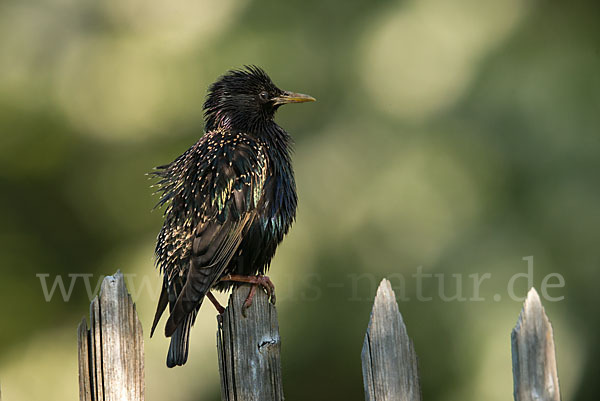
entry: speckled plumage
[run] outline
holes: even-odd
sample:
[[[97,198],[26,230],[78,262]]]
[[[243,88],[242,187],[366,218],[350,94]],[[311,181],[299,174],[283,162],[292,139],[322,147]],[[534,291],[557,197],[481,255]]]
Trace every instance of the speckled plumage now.
[[[206,132],[199,141],[169,165],[158,167],[154,174],[159,178],[160,206],[166,205],[164,224],[158,236],[155,250],[157,263],[164,277],[163,286],[152,331],[156,326],[164,309],[169,305],[170,314],[164,333],[172,338],[167,361],[167,366],[181,365],[187,361],[189,332],[205,295],[212,289],[224,290],[230,286],[230,282],[218,282],[226,274],[254,275],[266,273],[277,247],[295,219],[297,200],[294,176],[291,164],[291,137],[273,121],[273,115],[279,106],[286,103],[315,100],[305,95],[295,94],[278,89],[264,72],[255,66],[240,70],[230,71],[211,86],[204,108],[205,112]]]

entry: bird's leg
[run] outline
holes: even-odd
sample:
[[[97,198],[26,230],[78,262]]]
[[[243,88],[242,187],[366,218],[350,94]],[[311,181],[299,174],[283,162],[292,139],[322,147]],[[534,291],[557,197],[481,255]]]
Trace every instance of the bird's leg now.
[[[225,308],[221,305],[211,292],[209,291],[206,295],[208,299],[209,299],[216,309],[218,311],[219,315],[221,315],[225,312]]]
[[[264,275],[249,276],[239,275],[233,275],[229,274],[225,276],[219,281],[241,282],[244,283],[248,283],[252,284],[250,292],[244,303],[243,308],[243,313],[245,316],[245,310],[252,305],[253,298],[256,292],[256,287],[259,286],[263,288],[269,297],[272,304],[275,304],[276,299],[275,294],[275,287],[269,277]]]

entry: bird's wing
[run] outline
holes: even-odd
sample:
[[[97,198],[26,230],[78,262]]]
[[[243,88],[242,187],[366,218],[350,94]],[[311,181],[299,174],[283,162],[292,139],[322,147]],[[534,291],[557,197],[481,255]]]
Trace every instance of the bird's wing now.
[[[203,164],[194,188],[184,199],[196,205],[195,217],[196,223],[191,239],[190,261],[185,284],[172,308],[165,330],[166,335],[170,336],[189,313],[196,309],[204,296],[219,278],[237,251],[244,234],[257,216],[257,207],[261,200],[268,172],[267,159],[261,144],[247,137],[240,135],[230,135],[206,139],[208,152],[202,158]]]

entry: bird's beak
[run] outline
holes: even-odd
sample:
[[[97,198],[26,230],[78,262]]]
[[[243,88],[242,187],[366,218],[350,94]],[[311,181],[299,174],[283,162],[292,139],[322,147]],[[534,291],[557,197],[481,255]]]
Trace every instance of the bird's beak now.
[[[286,91],[279,96],[274,98],[274,105],[281,105],[291,103],[296,103],[309,102],[316,101],[316,99],[309,95]]]

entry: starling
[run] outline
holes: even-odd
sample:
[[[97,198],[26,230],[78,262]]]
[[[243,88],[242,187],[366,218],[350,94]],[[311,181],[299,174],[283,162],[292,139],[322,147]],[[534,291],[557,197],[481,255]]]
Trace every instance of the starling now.
[[[315,101],[312,96],[280,90],[262,69],[255,66],[248,66],[242,69],[229,71],[210,87],[204,106],[205,132],[200,140],[170,164],[158,167],[152,174],[158,177],[158,185],[161,196],[157,206],[167,205],[164,215],[164,223],[157,238],[155,251],[157,264],[163,275],[163,284],[152,329],[152,334],[168,304],[170,313],[165,328],[165,335],[171,338],[167,359],[167,367],[182,365],[187,361],[190,330],[205,296],[222,312],[210,290],[227,290],[236,282],[253,283],[252,289],[243,307],[250,306],[256,285],[263,286],[274,302],[274,287],[265,274],[279,244],[295,219],[297,200],[294,176],[291,161],[291,136],[274,121],[274,113],[283,104]]]

